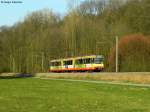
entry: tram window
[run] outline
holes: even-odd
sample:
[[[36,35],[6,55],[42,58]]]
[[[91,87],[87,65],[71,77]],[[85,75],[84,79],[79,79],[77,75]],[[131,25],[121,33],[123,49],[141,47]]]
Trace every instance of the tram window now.
[[[64,65],[72,65],[72,60],[67,60],[69,61],[64,61]]]
[[[65,64],[63,65],[68,65],[67,62],[67,61],[62,62]]]
[[[94,63],[94,58],[91,58],[90,61],[90,63]]]
[[[81,58],[79,61],[79,64],[83,64],[83,60]]]
[[[83,64],[83,60],[82,59],[78,59],[77,62],[77,64]]]
[[[103,63],[103,58],[95,58],[95,62],[96,64],[100,64]]]
[[[89,64],[93,62],[93,58],[87,58],[86,60],[86,64]]]
[[[83,64],[86,64],[86,59],[81,60],[83,61]]]
[[[91,60],[92,59],[88,58],[84,61],[87,61],[84,63],[89,64],[91,63]]]
[[[80,59],[76,60],[76,64],[87,64],[94,63],[94,58],[87,58],[85,59]]]

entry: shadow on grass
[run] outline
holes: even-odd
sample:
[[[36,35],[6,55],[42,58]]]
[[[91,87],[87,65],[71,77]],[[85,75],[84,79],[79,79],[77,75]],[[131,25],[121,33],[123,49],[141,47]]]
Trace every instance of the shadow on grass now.
[[[0,76],[0,79],[16,79],[29,78],[34,77],[34,74],[21,73],[11,76]]]

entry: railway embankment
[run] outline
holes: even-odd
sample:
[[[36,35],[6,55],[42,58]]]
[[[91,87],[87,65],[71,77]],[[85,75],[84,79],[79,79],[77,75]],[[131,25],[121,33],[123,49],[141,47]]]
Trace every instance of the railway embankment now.
[[[83,80],[89,80],[104,81],[122,82],[129,82],[133,83],[146,84],[150,84],[150,72],[125,72],[121,73],[37,73],[36,72],[35,77],[46,78],[64,79],[68,79]]]

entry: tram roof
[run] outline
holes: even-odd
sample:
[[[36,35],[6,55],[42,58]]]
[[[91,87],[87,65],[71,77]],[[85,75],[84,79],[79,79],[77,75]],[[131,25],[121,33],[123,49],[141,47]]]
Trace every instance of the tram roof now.
[[[88,56],[84,56],[72,57],[68,58],[56,59],[49,61],[52,62],[58,62],[63,60],[64,61],[73,60],[74,59],[78,59],[91,58],[97,58],[95,57],[103,58],[103,56],[101,55],[86,55]]]

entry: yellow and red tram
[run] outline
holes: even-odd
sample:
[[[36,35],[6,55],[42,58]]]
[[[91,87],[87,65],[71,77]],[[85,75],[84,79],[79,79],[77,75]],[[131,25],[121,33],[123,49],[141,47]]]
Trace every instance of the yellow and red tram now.
[[[102,71],[104,68],[104,57],[101,55],[91,55],[89,56],[85,56],[70,58],[61,59],[51,60],[50,63],[49,72],[67,72],[80,71],[78,72],[85,71]]]

